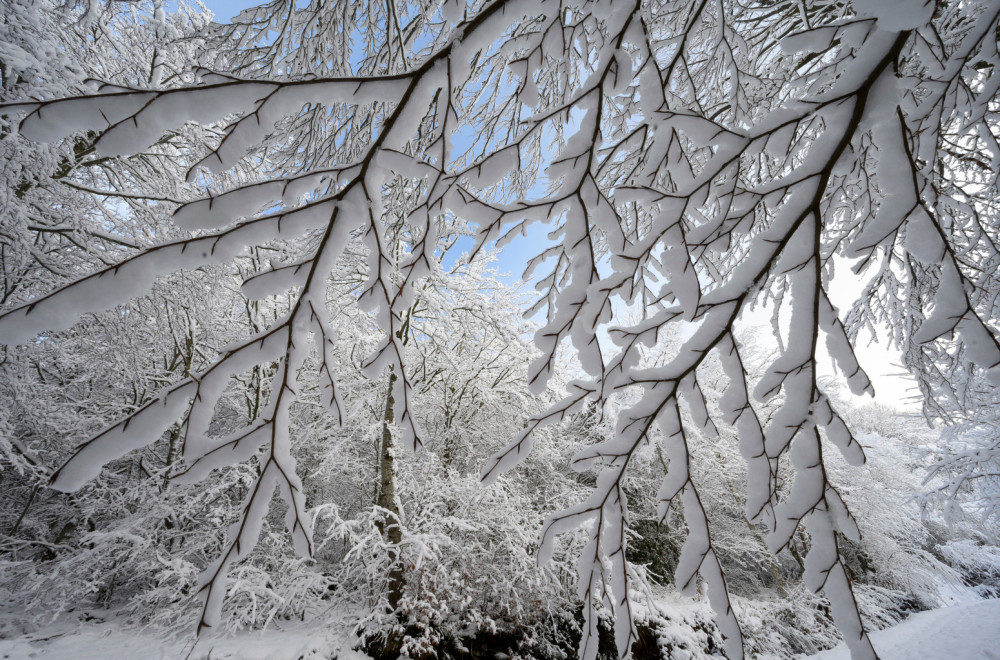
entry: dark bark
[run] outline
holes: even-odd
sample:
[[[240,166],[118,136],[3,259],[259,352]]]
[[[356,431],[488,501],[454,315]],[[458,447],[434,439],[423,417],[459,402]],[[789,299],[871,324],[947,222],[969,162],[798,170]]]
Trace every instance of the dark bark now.
[[[400,561],[399,552],[402,539],[400,524],[400,514],[396,492],[396,477],[394,440],[391,427],[394,423],[394,406],[393,387],[397,378],[395,372],[390,372],[387,389],[379,461],[380,484],[376,504],[384,511],[385,518],[379,528],[390,547],[389,554],[392,562],[388,576],[388,603],[391,610],[397,610],[402,595],[403,579],[403,568]]]

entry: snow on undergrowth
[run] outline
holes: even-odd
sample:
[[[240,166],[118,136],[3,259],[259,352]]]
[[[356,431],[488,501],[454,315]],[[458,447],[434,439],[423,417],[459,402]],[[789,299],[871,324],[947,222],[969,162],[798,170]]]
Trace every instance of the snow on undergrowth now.
[[[187,658],[191,660],[314,660],[336,658],[340,660],[366,660],[371,657],[356,648],[362,643],[331,618],[330,625],[291,623],[261,631],[201,639],[196,644],[190,636],[160,636],[154,630],[129,628],[116,618],[105,620],[82,614],[27,631],[20,628],[8,610],[0,619],[0,658],[45,658],[49,660],[140,660]],[[883,660],[943,660],[989,658],[1000,645],[1000,599],[987,599],[916,613],[898,625],[872,634],[873,644]],[[669,595],[658,602],[663,611],[647,620],[653,628],[655,641],[670,660],[722,657],[718,633],[710,623],[711,615],[707,603],[697,603]],[[750,656],[762,660],[794,657],[815,660],[849,660],[845,645],[807,656],[776,644],[769,647],[759,635],[765,628],[799,627],[803,639],[810,635],[810,621],[789,619],[780,602],[745,604],[740,608],[741,615],[756,614],[747,623]],[[651,657],[648,649],[639,649],[636,657]],[[833,630],[828,621],[824,628]]]

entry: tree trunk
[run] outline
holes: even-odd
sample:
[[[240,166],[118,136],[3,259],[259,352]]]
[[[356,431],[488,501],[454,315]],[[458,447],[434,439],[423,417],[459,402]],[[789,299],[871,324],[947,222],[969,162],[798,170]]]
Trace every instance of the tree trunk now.
[[[402,595],[403,571],[400,561],[399,550],[402,538],[399,517],[399,508],[396,493],[396,474],[394,460],[394,445],[391,427],[394,423],[394,409],[393,387],[397,377],[394,372],[390,372],[384,415],[379,462],[380,483],[376,504],[385,511],[385,519],[380,525],[380,529],[390,547],[389,551],[391,563],[388,579],[388,601],[391,610],[396,610]]]

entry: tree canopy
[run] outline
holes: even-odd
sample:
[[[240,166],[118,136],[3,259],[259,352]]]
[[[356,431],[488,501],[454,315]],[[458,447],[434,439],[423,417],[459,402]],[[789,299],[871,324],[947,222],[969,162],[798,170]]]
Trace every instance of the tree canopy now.
[[[491,457],[480,457],[487,485],[525,460],[545,426],[590,415],[611,430],[570,459],[574,471],[598,470],[588,495],[547,517],[537,554],[544,564],[562,533],[583,528],[577,576],[583,611],[582,659],[597,657],[601,607],[613,614],[618,654],[625,657],[639,638],[633,614],[640,577],[627,557],[635,497],[655,498],[659,518],[681,509],[687,536],[676,564],[676,586],[692,593],[703,579],[730,657],[743,657],[743,638],[701,493],[725,476],[699,470],[691,439],[734,425],[746,471],[745,514],[776,554],[806,529],[805,584],[826,596],[854,658],[876,657],[858,613],[842,546],[859,540],[859,528],[827,466],[834,451],[855,466],[866,461],[822,366],[831,361],[854,395],[874,393],[854,347],[874,337],[893,345],[920,386],[926,418],[969,431],[938,455],[939,494],[987,516],[996,515],[1000,365],[997,201],[1000,3],[970,1],[672,2],[566,0],[353,2],[272,0],[221,26],[186,10],[167,16],[158,0],[149,12],[92,1],[87,12],[70,3],[46,8],[72,16],[73,32],[46,28],[44,7],[14,1],[2,32],[2,148],[8,152],[1,252],[5,280],[0,335],[8,353],[88,331],[90,316],[163,288],[159,314],[194,342],[200,325],[217,324],[215,350],[199,357],[177,340],[178,357],[158,392],[136,397],[50,475],[53,488],[72,492],[98,476],[105,464],[173,433],[177,457],[169,482],[198,482],[220,467],[257,460],[237,518],[203,576],[201,627],[218,625],[227,573],[255,547],[276,489],[285,503],[285,524],[299,554],[316,554],[314,528],[294,450],[302,401],[316,399],[337,423],[346,423],[360,375],[385,384],[382,421],[388,439],[417,451],[426,443],[421,398],[435,382],[450,399],[436,419],[444,429],[461,423],[469,405],[490,406],[511,377],[519,330],[494,318],[483,281],[457,279],[454,270],[542,225],[546,236],[524,271],[539,294],[523,312],[540,320],[526,379],[534,396],[556,383],[564,389]],[[657,445],[667,472],[654,495],[626,489],[640,450]],[[760,309],[770,315],[774,353],[750,370],[745,329]],[[221,405],[234,387],[257,396],[258,411],[219,435]],[[460,345],[465,357],[448,365],[422,347]],[[837,286],[858,291],[849,309],[834,306]],[[248,314],[246,322],[220,322],[219,309]],[[463,311],[450,329],[436,324],[452,309]],[[194,303],[195,289],[207,287],[215,301]]]

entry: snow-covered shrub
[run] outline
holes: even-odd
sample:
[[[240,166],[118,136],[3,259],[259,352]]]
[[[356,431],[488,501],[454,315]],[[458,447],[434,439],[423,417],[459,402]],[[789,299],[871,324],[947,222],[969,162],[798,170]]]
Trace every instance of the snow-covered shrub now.
[[[405,583],[397,612],[386,608],[387,577],[391,567],[393,553],[377,527],[384,514],[374,509],[367,517],[350,521],[338,519],[336,509],[328,505],[319,509],[319,569],[328,574],[333,595],[354,604],[361,614],[357,626],[380,653],[400,653],[407,657],[433,657],[448,644],[473,644],[487,637],[526,657],[550,653],[565,628],[577,626],[565,617],[577,607],[570,583],[571,559],[565,550],[553,566],[539,568],[534,553],[546,503],[552,501],[541,492],[534,496],[511,479],[484,490],[475,476],[445,468],[440,457],[430,449],[402,466],[397,492],[401,502],[402,541],[399,553]],[[560,495],[563,499],[575,493],[570,481]],[[531,468],[525,478],[541,478]]]
[[[964,582],[985,598],[1000,598],[1000,547],[986,543],[981,539],[951,539],[937,548],[944,559],[959,572]]]
[[[824,598],[810,592],[798,583],[790,586],[780,594],[759,594],[754,598],[736,598],[735,603],[741,618],[748,645],[748,655],[754,658],[778,660],[801,654],[809,655],[836,645],[840,639],[830,616],[829,605]]]

